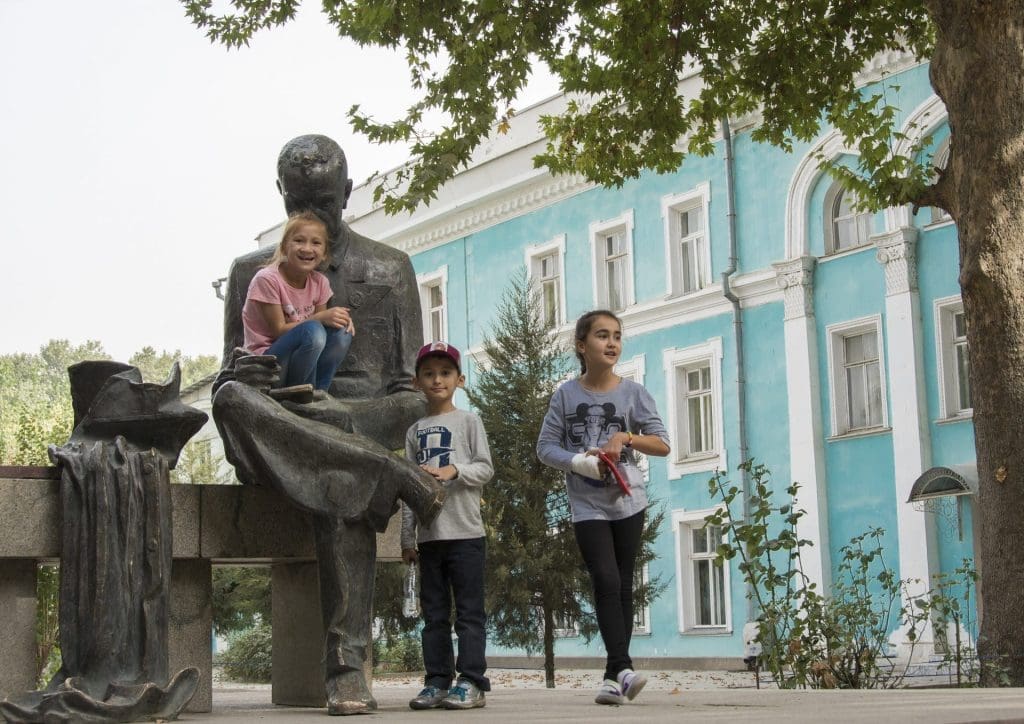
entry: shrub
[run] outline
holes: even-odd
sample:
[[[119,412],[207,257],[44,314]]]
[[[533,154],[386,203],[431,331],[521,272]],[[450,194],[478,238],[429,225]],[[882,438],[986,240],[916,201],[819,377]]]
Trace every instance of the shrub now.
[[[421,671],[423,667],[421,641],[418,633],[404,632],[396,636],[376,639],[374,643],[374,657],[377,670],[384,672],[398,672]]]
[[[261,622],[247,629],[229,635],[227,648],[217,661],[223,666],[224,674],[230,680],[246,682],[267,683],[271,681],[271,665],[272,655],[270,626]]]
[[[780,688],[889,688],[901,685],[911,660],[913,647],[930,619],[938,631],[949,626],[958,632],[968,606],[975,576],[967,563],[952,576],[939,580],[935,589],[922,594],[910,594],[919,582],[897,577],[884,561],[883,528],[873,528],[842,546],[831,589],[823,592],[803,573],[800,551],[812,542],[798,537],[797,525],[804,512],[790,503],[774,504],[768,468],[748,460],[739,467],[751,476],[746,519],[733,515],[732,504],[744,493],[718,473],[709,482],[710,493],[724,501],[723,509],[707,518],[707,524],[722,528],[725,539],[717,550],[717,563],[722,566],[735,557],[757,612],[759,659]],[[901,668],[886,656],[889,633],[896,628],[903,630],[912,650]],[[964,681],[964,657],[972,654],[958,638],[947,662],[957,665],[958,682]],[[795,499],[799,486],[794,484],[785,489],[791,501]],[[957,595],[965,597],[961,608]]]

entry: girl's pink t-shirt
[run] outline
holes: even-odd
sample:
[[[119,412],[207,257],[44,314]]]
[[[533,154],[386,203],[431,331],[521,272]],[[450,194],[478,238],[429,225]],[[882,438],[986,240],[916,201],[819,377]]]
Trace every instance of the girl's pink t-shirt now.
[[[242,312],[245,348],[255,354],[261,354],[275,341],[256,302],[276,304],[281,305],[286,322],[300,322],[310,317],[315,311],[316,306],[327,303],[333,294],[328,280],[322,273],[314,271],[310,274],[303,289],[292,288],[282,276],[277,264],[260,269],[254,276],[249,286]]]

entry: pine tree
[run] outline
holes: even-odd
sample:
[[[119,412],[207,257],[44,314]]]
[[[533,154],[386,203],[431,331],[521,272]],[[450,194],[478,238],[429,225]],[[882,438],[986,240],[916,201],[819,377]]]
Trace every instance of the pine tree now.
[[[544,325],[539,295],[520,271],[503,295],[492,331],[483,344],[487,361],[469,395],[486,428],[496,475],[484,489],[483,515],[487,534],[487,609],[493,638],[498,644],[544,654],[546,686],[554,688],[554,642],[556,629],[577,628],[588,642],[597,630],[591,602],[591,584],[579,554],[568,509],[563,473],[539,462],[534,448],[550,397],[569,370],[567,351]],[[652,558],[651,545],[664,516],[657,514],[649,516],[638,569]],[[662,588],[657,580],[637,588],[637,606],[647,605]]]

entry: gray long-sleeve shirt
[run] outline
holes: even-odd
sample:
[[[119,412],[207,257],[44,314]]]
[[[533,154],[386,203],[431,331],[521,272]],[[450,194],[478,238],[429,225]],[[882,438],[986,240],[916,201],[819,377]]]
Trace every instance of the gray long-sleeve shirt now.
[[[447,497],[439,515],[429,527],[420,526],[417,534],[417,522],[411,510],[403,504],[401,543],[403,549],[416,547],[417,542],[479,538],[485,535],[480,508],[482,486],[492,478],[494,472],[485,430],[479,417],[470,411],[454,410],[440,415],[424,417],[410,427],[406,436],[406,456],[418,465],[427,464],[439,468],[450,464],[456,466],[458,473],[456,478],[441,483],[446,487]]]
[[[583,477],[571,471],[571,461],[575,455],[604,445],[614,433],[621,432],[657,436],[669,445],[669,436],[652,397],[642,385],[623,378],[615,388],[607,392],[588,391],[574,378],[560,386],[552,396],[536,446],[538,458],[547,465],[565,471],[568,495],[573,521],[624,519],[644,510],[648,503],[643,475],[636,463],[636,453],[630,448],[624,448],[618,466],[631,486],[631,495],[627,496],[608,478],[599,481]]]

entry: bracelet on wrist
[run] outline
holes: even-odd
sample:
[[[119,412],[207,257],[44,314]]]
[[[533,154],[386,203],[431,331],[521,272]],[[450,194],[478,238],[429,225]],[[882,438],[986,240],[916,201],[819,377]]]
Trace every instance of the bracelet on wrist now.
[[[633,443],[633,433],[629,431],[627,431],[626,435],[627,433],[628,438],[624,446],[628,448],[631,448]]]

